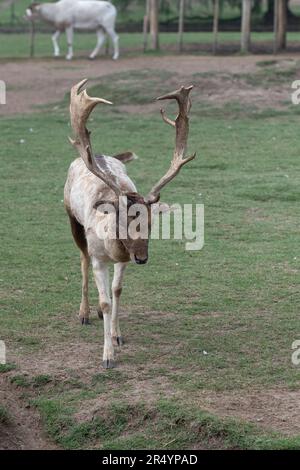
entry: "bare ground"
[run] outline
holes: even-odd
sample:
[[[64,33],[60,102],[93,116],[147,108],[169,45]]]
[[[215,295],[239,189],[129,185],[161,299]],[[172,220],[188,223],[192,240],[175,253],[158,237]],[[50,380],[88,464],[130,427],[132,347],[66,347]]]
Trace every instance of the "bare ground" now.
[[[48,374],[55,383],[67,383],[72,378],[83,384],[90,386],[92,377],[106,372],[100,368],[101,344],[76,339],[76,341],[47,346],[35,354],[25,355],[22,349],[12,352],[9,360],[16,363],[18,369],[4,374],[0,374],[0,400],[8,410],[12,418],[10,426],[0,426],[0,449],[53,449],[58,447],[46,437],[39,415],[35,409],[29,405],[29,395],[24,394],[24,389],[11,383],[10,378],[19,373],[30,379],[40,374]],[[201,390],[193,393],[193,404],[198,403],[199,408],[220,416],[241,419],[252,423],[266,431],[276,431],[288,436],[300,434],[300,390],[292,391],[280,386],[268,389],[261,387],[249,390],[245,389],[217,392],[210,390]],[[189,399],[176,389],[171,381],[159,372],[161,362],[144,364],[135,366],[126,362],[122,357],[124,351],[127,355],[134,356],[137,350],[132,337],[122,350],[117,352],[118,370],[127,377],[128,390],[122,386],[122,397],[129,404],[134,405],[140,402],[146,403],[149,407],[156,402],[159,397],[178,398],[188,403]],[[102,415],[110,403],[110,397],[102,394],[95,398],[84,400],[83,406],[78,408],[75,418],[78,422],[93,419],[97,414]],[[159,320],[163,314],[159,312],[145,312],[140,316],[151,317],[152,321]],[[119,391],[116,385],[109,384],[110,394]],[[167,352],[162,344],[161,358]],[[156,366],[158,370],[157,374],[152,373]],[[152,374],[148,373],[151,368]]]
[[[36,110],[38,106],[61,101],[74,83],[84,78],[100,81],[101,77],[115,73],[134,70],[165,70],[178,74],[178,81],[191,82],[191,75],[204,73],[243,74],[252,73],[257,70],[257,62],[271,60],[274,56],[256,55],[244,57],[215,57],[179,56],[122,58],[116,62],[106,59],[100,59],[96,61],[90,61],[79,59],[69,64],[62,60],[21,60],[13,62],[0,62],[0,77],[7,83],[7,104],[0,107],[0,114],[5,115],[30,112]],[[258,87],[254,90],[248,85],[241,85],[238,80],[227,81],[216,76],[216,78],[210,77],[199,82],[198,87],[202,99],[212,101],[217,104],[222,104],[233,99],[254,104],[258,103],[263,106],[275,105],[282,100],[288,99],[290,90],[283,90],[279,86],[268,90]],[[297,55],[276,56],[276,61],[289,62],[298,59]],[[136,112],[139,107],[131,106],[128,111]],[[144,105],[141,109],[146,110]]]
[[[0,402],[4,404],[9,414],[9,423],[0,424],[0,450],[46,450],[57,449],[56,445],[48,439],[41,425],[39,413],[25,401],[21,397],[21,392],[13,388],[8,379],[0,376]]]
[[[180,80],[189,81],[192,75],[208,72],[223,74],[242,74],[255,72],[259,61],[274,60],[272,55],[242,57],[210,57],[180,56],[124,58],[116,62],[104,59],[91,62],[84,60],[76,60],[71,65],[59,60],[20,61],[0,63],[0,77],[8,84],[7,105],[0,107],[0,114],[5,115],[33,112],[37,106],[60,101],[73,84],[85,77],[98,81],[101,77],[122,71],[139,70],[165,70],[178,73],[178,60],[180,60]],[[258,388],[250,391],[239,390],[223,393],[211,391],[199,391],[198,396],[199,408],[205,409],[219,415],[245,419],[265,429],[280,431],[284,434],[291,435],[300,434],[300,392],[277,388],[267,390]],[[48,374],[61,382],[71,375],[84,383],[89,382],[92,375],[99,373],[98,360],[101,351],[99,345],[78,340],[73,343],[61,343],[53,347],[46,347],[42,351],[28,356],[16,350],[10,360],[17,363],[18,373],[32,377],[38,374]],[[28,400],[24,399],[19,388],[10,383],[10,378],[16,371],[0,375],[0,400],[8,410],[11,420],[9,425],[0,425],[0,449],[53,449],[57,446],[48,440],[42,428],[38,412],[28,404]],[[217,76],[198,79],[197,86],[204,99],[215,104],[223,104],[234,99],[264,107],[276,107],[289,97],[289,90],[273,87],[267,90],[259,87],[253,88],[237,79],[225,80]],[[137,370],[127,365],[120,354],[119,368],[130,377],[131,391],[128,400],[134,403],[142,397],[149,403],[160,395],[175,396],[169,380],[158,375],[156,379],[147,376],[147,364]],[[105,406],[104,398],[100,397],[86,401],[84,410],[78,410],[78,420],[85,419]],[[122,106],[128,112],[145,111],[145,106]],[[275,57],[278,62],[294,61],[298,56]],[[125,346],[127,351],[134,354],[134,345],[130,344]],[[148,112],[153,112],[153,105],[149,105]],[[151,312],[151,317],[155,322],[155,312]],[[149,312],[145,312],[145,316],[149,317]]]

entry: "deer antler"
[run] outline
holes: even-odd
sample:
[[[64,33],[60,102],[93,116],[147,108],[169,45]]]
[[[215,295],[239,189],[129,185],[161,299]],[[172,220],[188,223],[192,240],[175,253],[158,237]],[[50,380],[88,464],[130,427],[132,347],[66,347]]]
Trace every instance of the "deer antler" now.
[[[176,129],[176,133],[175,148],[170,167],[166,174],[156,183],[149,193],[146,199],[149,203],[157,202],[160,196],[161,189],[173,179],[178,173],[183,165],[194,159],[196,155],[196,153],[189,157],[185,157],[185,152],[186,152],[189,129],[189,120],[188,115],[191,108],[191,102],[189,96],[193,86],[187,87],[182,86],[180,89],[157,98],[157,100],[165,100],[174,99],[178,102],[179,112],[175,121],[173,121],[166,116],[165,111],[161,108],[161,114],[164,121]]]
[[[97,104],[101,103],[108,104],[113,104],[105,99],[89,97],[85,89],[82,89],[87,82],[86,78],[71,88],[70,111],[71,124],[75,135],[75,140],[69,138],[72,145],[76,147],[87,167],[92,173],[98,177],[112,189],[118,197],[122,193],[116,182],[115,176],[109,170],[103,157],[99,156],[95,157],[93,154],[90,139],[90,132],[86,127],[86,123],[92,111]]]

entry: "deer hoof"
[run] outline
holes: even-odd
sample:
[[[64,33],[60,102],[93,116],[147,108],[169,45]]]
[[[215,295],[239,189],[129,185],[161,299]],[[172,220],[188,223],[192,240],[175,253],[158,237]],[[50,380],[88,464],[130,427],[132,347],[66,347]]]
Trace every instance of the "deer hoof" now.
[[[110,359],[106,359],[108,360],[104,360],[102,364],[104,369],[111,369],[115,367],[115,361]]]
[[[103,312],[99,309],[98,308],[97,312],[99,319],[103,319]]]
[[[119,347],[123,346],[125,342],[124,343],[124,338],[121,336],[113,336],[112,339],[113,343],[115,346],[119,346]]]
[[[90,325],[91,323],[89,319],[90,318],[80,318],[81,324],[84,325]]]

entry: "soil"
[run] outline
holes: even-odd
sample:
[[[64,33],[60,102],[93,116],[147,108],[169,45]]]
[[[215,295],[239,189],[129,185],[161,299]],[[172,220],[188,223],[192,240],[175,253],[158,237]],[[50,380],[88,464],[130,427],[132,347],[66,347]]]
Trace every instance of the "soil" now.
[[[102,76],[133,70],[165,70],[178,74],[178,62],[179,60],[181,73],[178,78],[185,82],[190,81],[191,76],[198,73],[237,74],[249,74],[258,70],[257,62],[270,60],[274,60],[274,56],[261,55],[228,57],[218,57],[188,56],[175,56],[122,58],[117,61],[104,58],[93,61],[76,59],[71,63],[67,63],[63,59],[3,61],[0,62],[0,78],[5,81],[7,88],[7,104],[0,106],[0,115],[7,115],[32,112],[38,110],[38,106],[60,102],[73,85],[85,77],[98,81]],[[228,82],[218,75],[214,78],[209,77],[199,82],[203,99],[216,104],[222,104],[233,98],[238,101],[242,100],[246,103],[256,104],[267,106],[288,98],[289,90],[273,87],[268,90],[258,87],[254,89],[245,83],[242,87],[237,80]],[[298,55],[291,55],[276,56],[276,61],[292,61],[297,59]],[[145,112],[145,105],[141,106],[127,106],[127,112],[136,112],[139,108]],[[153,105],[150,105],[149,111],[153,111]]]
[[[0,424],[0,450],[49,450],[58,448],[55,444],[48,439],[41,425],[39,413],[21,398],[21,392],[15,389],[11,385],[8,378],[0,377],[0,403],[3,403],[9,414],[9,423]]]

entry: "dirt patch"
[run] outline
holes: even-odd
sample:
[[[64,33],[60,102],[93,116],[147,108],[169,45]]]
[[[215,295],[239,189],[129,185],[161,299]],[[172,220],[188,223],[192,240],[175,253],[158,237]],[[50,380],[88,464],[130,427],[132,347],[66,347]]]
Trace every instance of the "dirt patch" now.
[[[7,115],[32,112],[39,106],[60,101],[75,83],[85,77],[89,77],[91,81],[99,82],[102,77],[116,73],[138,70],[163,70],[176,73],[180,72],[180,81],[190,81],[191,77],[198,73],[218,73],[243,74],[252,73],[258,70],[257,62],[268,60],[269,56],[230,57],[218,57],[218,61],[213,57],[185,56],[174,56],[123,58],[116,62],[102,58],[93,62],[81,59],[75,60],[72,64],[68,64],[63,60],[34,60],[4,61],[0,62],[0,77],[7,83],[7,104],[0,107],[0,115]],[[210,78],[198,84],[202,99],[222,103],[233,98],[265,102],[267,95],[267,101],[274,104],[279,100],[286,98],[286,94],[278,89],[272,89],[268,91],[259,88],[251,92],[251,87],[245,85],[241,88],[238,82],[227,83],[218,77],[214,81]],[[277,56],[277,61],[296,60],[296,56]],[[138,107],[128,107],[130,112],[137,112]],[[142,106],[143,112],[146,107]]]
[[[118,367],[115,372],[121,376],[115,382],[101,375],[106,373],[100,366],[102,349],[100,343],[78,340],[74,342],[65,342],[31,355],[16,354],[9,359],[17,363],[17,369],[5,374],[5,378],[0,376],[1,384],[1,401],[13,417],[12,425],[0,428],[0,435],[4,448],[37,448],[54,448],[53,444],[46,439],[41,428],[40,417],[34,409],[27,407],[28,400],[22,399],[20,389],[10,382],[9,378],[17,373],[27,375],[30,379],[38,374],[49,374],[55,383],[66,383],[66,388],[70,379],[89,387],[96,376],[111,392],[116,393],[116,401],[121,391],[122,400],[131,405],[137,405],[142,402],[149,404],[154,403],[161,396],[189,401],[180,390],[176,389],[165,375],[160,372],[161,362],[146,362],[141,366],[133,365],[122,356],[136,353],[134,342],[127,344],[121,351],[116,351]],[[202,390],[193,395],[193,406],[196,398],[199,408],[222,417],[236,418],[250,422],[267,431],[273,430],[289,436],[300,434],[300,392],[277,387],[267,391],[259,388],[249,391],[243,389],[219,392]],[[82,401],[84,406],[78,408],[75,418],[79,422],[89,420],[111,404],[111,398],[103,392],[96,397]],[[150,317],[159,319],[162,314],[158,312],[152,312]],[[119,389],[119,383],[126,383],[128,387]],[[213,315],[219,316],[221,312],[213,312]],[[164,352],[164,345],[160,345],[162,352]]]
[[[259,389],[248,392],[244,390],[218,393],[211,391],[204,391],[198,394],[198,400],[199,407],[217,415],[223,417],[237,418],[251,422],[260,427],[266,430],[278,431],[287,436],[292,436],[300,434],[300,391],[290,391],[286,389],[275,388],[267,391],[263,389]]]
[[[9,422],[0,424],[0,450],[41,450],[45,449],[50,450],[59,448],[49,440],[44,433],[40,420],[39,413],[27,403],[25,403],[23,399],[19,398],[19,394],[11,385],[6,377],[0,376],[0,402],[4,404],[9,416]]]

